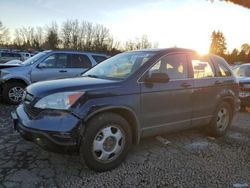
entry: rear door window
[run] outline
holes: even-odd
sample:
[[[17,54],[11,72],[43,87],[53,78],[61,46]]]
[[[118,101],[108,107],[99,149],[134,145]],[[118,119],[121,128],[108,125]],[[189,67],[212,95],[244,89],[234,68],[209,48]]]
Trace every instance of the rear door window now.
[[[193,74],[194,78],[198,79],[207,78],[211,78],[215,76],[215,73],[212,65],[209,59],[210,58],[204,57],[194,56],[192,57],[191,58],[191,62],[193,70]]]
[[[84,68],[88,69],[92,67],[92,64],[90,60],[86,55],[78,54],[72,54],[71,57],[71,68]]]
[[[96,55],[92,55],[93,59],[98,63],[99,63],[107,59],[107,57],[103,56]]]

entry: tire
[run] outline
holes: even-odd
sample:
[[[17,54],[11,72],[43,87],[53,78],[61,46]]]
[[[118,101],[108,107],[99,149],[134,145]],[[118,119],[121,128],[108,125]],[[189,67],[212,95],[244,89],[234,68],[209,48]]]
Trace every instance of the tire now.
[[[214,114],[214,116],[210,124],[209,125],[208,130],[211,135],[215,137],[220,137],[225,135],[227,130],[231,124],[231,123],[233,116],[233,111],[230,104],[226,102],[223,102],[219,104]]]
[[[129,149],[132,143],[132,137],[131,130],[128,123],[124,118],[117,114],[109,112],[107,112],[96,116],[87,123],[87,127],[81,141],[79,151],[81,160],[91,169],[98,172],[108,171],[113,169],[122,163],[125,159],[127,155]]]
[[[24,90],[26,86],[25,84],[16,82],[12,82],[10,83],[6,83],[3,88],[3,98],[6,103],[17,105],[18,104],[22,101],[22,97]]]

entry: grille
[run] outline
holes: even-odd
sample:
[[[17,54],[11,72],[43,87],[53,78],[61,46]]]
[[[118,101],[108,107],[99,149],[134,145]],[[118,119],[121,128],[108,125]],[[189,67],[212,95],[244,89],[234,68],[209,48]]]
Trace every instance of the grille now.
[[[39,109],[32,106],[29,104],[25,103],[23,104],[24,106],[24,111],[30,116],[34,118],[35,117],[43,110],[41,109]]]
[[[34,118],[35,117],[42,111],[41,109],[33,107],[31,104],[32,100],[33,102],[34,96],[28,93],[25,93],[23,104],[24,108],[24,111],[30,116]]]

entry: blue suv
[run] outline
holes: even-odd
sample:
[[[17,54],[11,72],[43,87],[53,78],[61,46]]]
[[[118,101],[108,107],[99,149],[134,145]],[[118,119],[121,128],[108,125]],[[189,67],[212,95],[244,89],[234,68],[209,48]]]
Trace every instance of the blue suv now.
[[[126,156],[131,144],[138,144],[141,138],[194,127],[205,126],[209,133],[215,136],[223,136],[230,125],[235,111],[239,108],[239,85],[224,59],[216,55],[199,56],[195,51],[184,49],[172,48],[170,49],[162,49],[127,52],[117,55],[101,63],[84,73],[81,77],[75,78],[41,82],[30,85],[26,89],[23,101],[12,115],[15,129],[25,138],[45,147],[68,148],[76,148],[79,152],[82,160],[89,167],[97,171],[104,171],[112,169],[121,163]]]

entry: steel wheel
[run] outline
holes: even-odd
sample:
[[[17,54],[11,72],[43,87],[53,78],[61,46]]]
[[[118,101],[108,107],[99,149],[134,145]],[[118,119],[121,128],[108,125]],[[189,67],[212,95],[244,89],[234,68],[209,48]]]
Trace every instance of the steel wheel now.
[[[10,100],[16,103],[17,102],[21,102],[24,92],[24,89],[21,87],[16,86],[16,87],[11,88],[8,93],[8,96]]]
[[[110,126],[105,127],[97,133],[93,142],[93,152],[94,158],[98,161],[102,163],[105,163],[110,162],[114,160],[119,156],[122,151],[125,144],[125,138],[123,130],[118,127],[119,126],[114,125],[110,125]]]
[[[218,112],[217,119],[216,123],[219,130],[220,129],[222,131],[226,129],[229,124],[230,119],[230,115],[228,111],[229,110],[225,108],[221,108]]]

